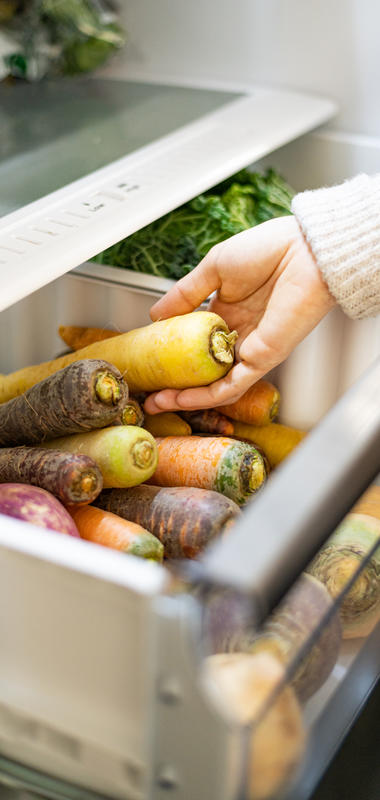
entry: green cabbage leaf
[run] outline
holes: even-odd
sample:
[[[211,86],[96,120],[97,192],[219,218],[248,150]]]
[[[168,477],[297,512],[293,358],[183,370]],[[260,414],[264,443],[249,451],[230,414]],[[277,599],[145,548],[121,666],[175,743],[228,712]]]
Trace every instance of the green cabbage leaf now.
[[[290,214],[290,206],[294,192],[274,169],[269,169],[264,173],[243,170],[206,192],[148,225],[99,254],[93,260],[100,263],[173,279],[180,278],[192,270],[214,245],[236,234],[271,218]]]

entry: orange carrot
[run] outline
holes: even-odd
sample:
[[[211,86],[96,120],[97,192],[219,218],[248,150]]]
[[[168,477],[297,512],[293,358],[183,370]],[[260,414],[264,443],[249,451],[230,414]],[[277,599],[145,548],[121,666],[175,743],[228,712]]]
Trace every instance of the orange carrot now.
[[[243,395],[234,403],[227,405],[218,407],[218,411],[235,420],[258,426],[268,424],[277,416],[279,407],[280,397],[278,389],[271,383],[263,379],[258,381]]]
[[[262,486],[266,478],[265,464],[261,455],[253,445],[226,437],[196,436],[170,436],[156,439],[158,450],[158,467],[148,483],[164,486],[191,486],[218,491],[241,505]]]
[[[64,342],[74,351],[86,346],[95,342],[104,340],[111,337],[119,335],[120,332],[103,328],[76,326],[60,326],[58,330],[59,335]]]
[[[130,554],[159,561],[163,560],[163,546],[158,539],[140,525],[126,520],[113,513],[89,505],[78,508],[70,507],[68,509],[78,529],[81,538],[94,543]]]
[[[136,523],[151,531],[163,544],[166,559],[196,558],[209,542],[235,523],[237,516],[241,514],[239,507],[230,499],[217,492],[193,487],[160,487],[143,484],[135,488],[105,490],[96,500],[95,505]]]

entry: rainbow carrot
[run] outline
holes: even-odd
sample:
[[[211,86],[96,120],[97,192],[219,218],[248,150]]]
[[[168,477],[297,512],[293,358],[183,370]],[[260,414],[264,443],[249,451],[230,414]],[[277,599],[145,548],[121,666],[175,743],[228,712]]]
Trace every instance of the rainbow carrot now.
[[[77,509],[72,507],[68,509],[76,525],[82,539],[129,554],[162,562],[163,556],[163,546],[159,540],[148,531],[139,525],[121,518],[115,514],[89,505]]]
[[[139,524],[150,531],[162,541],[166,558],[195,558],[213,538],[219,535],[233,524],[237,516],[241,513],[239,507],[230,499],[217,492],[193,487],[159,487],[145,484],[128,489],[113,489],[103,491],[97,498],[94,505]]]
[[[43,443],[42,447],[55,449],[75,453],[86,454],[96,462],[103,476],[103,484],[105,488],[121,488],[133,486],[146,481],[153,473],[157,464],[157,447],[154,439],[149,432],[139,427],[131,426],[112,426],[102,429],[51,440]]]
[[[145,414],[144,428],[150,432],[154,437],[175,436],[189,436],[192,432],[191,427],[182,417],[175,413],[169,412],[165,412],[154,415]]]
[[[75,361],[87,358],[101,358],[116,366],[127,380],[130,392],[151,391],[167,388],[184,388],[209,384],[225,375],[232,366],[234,359],[234,343],[237,337],[236,331],[230,332],[224,320],[213,312],[199,311],[156,322],[121,335],[109,338],[45,363],[24,368],[8,375],[0,375],[0,402],[4,402],[24,392],[31,386]]]
[[[142,408],[139,402],[133,398],[129,398],[117,420],[112,424],[121,425],[132,425],[140,427],[143,426],[144,420],[144,413]],[[1,404],[0,407],[1,410]]]
[[[58,330],[59,335],[66,345],[75,351],[95,342],[102,341],[106,339],[120,335],[120,332],[103,328],[93,327],[71,326],[60,326]]]
[[[255,426],[238,422],[234,422],[234,436],[239,439],[245,441],[250,441],[262,449],[269,461],[271,468],[275,467],[291,453],[307,434],[303,431],[278,423],[273,423],[263,426]]]
[[[99,493],[103,486],[103,480],[101,472],[97,464],[91,457],[83,453],[74,454],[61,451],[57,448],[47,450],[42,447],[36,447],[18,446],[9,448],[0,448],[0,483],[7,483],[28,484],[39,487],[53,494],[64,504],[77,504],[90,503]]]
[[[128,399],[128,388],[119,371],[113,365],[101,360],[85,359],[71,364],[33,386],[23,394],[0,405],[0,445],[21,445],[38,444],[44,440],[111,425],[122,412]]]
[[[197,433],[218,434],[226,436],[233,436],[234,432],[234,423],[216,409],[207,409],[202,411],[181,412],[181,416],[188,422],[192,430]]]
[[[170,436],[156,439],[158,450],[158,466],[149,482],[156,485],[167,486],[191,486],[218,491],[241,505],[262,486],[266,479],[266,472],[263,458],[257,450],[250,444],[239,442],[227,437]]]
[[[234,420],[258,426],[269,424],[278,414],[280,399],[280,395],[278,389],[271,383],[263,379],[258,381],[244,394],[234,403],[218,407],[218,410]]]

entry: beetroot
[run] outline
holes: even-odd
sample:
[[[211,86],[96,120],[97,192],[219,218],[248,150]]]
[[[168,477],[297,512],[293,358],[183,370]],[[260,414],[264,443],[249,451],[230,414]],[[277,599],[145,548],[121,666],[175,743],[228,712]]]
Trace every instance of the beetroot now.
[[[38,487],[25,484],[13,483],[0,484],[0,513],[17,518],[38,526],[79,538],[79,533],[73,519],[63,505],[51,494],[47,491]]]

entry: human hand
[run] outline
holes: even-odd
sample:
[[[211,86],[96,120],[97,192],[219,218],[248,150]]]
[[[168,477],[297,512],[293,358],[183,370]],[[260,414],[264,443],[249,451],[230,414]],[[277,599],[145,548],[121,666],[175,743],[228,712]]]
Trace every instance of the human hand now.
[[[166,389],[152,394],[145,401],[146,411],[151,414],[171,410],[186,410],[206,408],[234,402],[257,380],[283,361],[293,349],[318,323],[336,303],[323,279],[295,217],[287,216],[274,219],[236,235],[213,247],[196,268],[181,280],[161,299],[153,306],[150,313],[153,321],[191,312],[213,293],[208,309],[220,315],[231,329],[237,330],[238,336],[235,351],[237,362],[224,378],[204,387],[181,390]]]

